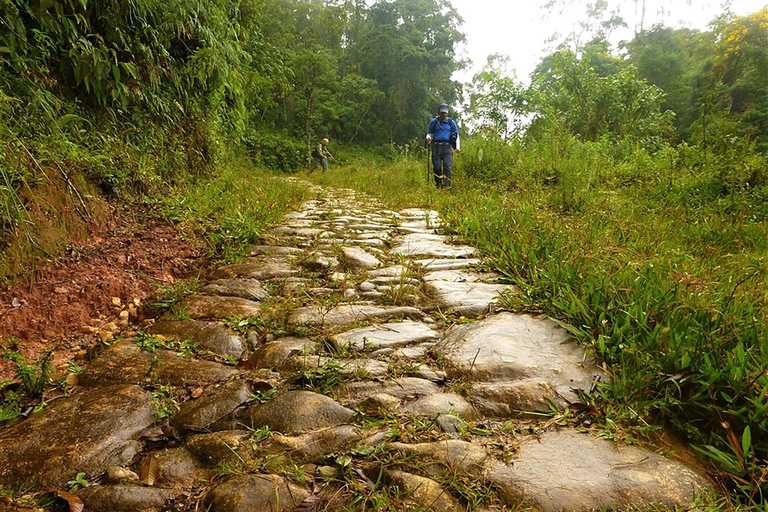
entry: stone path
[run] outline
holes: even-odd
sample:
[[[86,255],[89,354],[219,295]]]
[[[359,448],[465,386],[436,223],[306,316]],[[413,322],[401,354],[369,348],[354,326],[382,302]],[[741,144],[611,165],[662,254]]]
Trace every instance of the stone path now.
[[[4,488],[64,489],[81,471],[92,484],[74,492],[90,512],[205,510],[216,512],[319,510],[422,510],[439,511],[643,509],[658,505],[687,507],[712,488],[703,476],[679,462],[636,447],[619,445],[571,422],[528,414],[555,406],[574,404],[605,375],[562,328],[546,318],[496,311],[499,294],[516,292],[491,274],[474,270],[479,261],[473,247],[454,244],[439,232],[440,220],[435,212],[414,209],[392,212],[351,191],[317,189],[317,198],[289,217],[241,262],[216,269],[212,281],[180,303],[141,336],[116,341],[81,373],[71,392],[25,420],[0,428],[0,482]],[[0,502],[0,512],[20,509]]]

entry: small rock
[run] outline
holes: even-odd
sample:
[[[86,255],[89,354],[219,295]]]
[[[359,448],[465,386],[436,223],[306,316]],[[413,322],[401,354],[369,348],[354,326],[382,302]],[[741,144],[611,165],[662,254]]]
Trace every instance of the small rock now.
[[[105,478],[106,483],[118,484],[135,483],[139,483],[139,476],[131,470],[121,466],[112,466],[108,468]]]

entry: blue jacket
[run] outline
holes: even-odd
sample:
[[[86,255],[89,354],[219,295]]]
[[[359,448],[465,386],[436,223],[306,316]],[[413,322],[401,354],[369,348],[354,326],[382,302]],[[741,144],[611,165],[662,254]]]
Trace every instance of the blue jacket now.
[[[433,134],[433,141],[450,142],[458,136],[458,129],[456,124],[449,116],[444,122],[440,122],[439,118],[435,117],[431,121],[429,125],[428,133]],[[452,132],[456,134],[452,140],[451,136]]]

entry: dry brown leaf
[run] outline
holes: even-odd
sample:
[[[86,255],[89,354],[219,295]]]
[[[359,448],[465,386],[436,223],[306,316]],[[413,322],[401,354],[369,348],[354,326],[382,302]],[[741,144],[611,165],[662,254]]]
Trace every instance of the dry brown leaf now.
[[[83,501],[77,496],[71,493],[55,488],[51,488],[49,492],[56,494],[59,498],[64,499],[68,503],[70,508],[70,512],[82,512],[85,507]]]
[[[156,480],[159,467],[158,463],[154,456],[148,456],[144,461],[141,468],[140,475],[140,481],[144,484],[150,486],[154,485]]]
[[[198,398],[203,395],[204,389],[205,388],[200,387],[196,387],[198,388],[193,389],[191,393],[191,398]]]

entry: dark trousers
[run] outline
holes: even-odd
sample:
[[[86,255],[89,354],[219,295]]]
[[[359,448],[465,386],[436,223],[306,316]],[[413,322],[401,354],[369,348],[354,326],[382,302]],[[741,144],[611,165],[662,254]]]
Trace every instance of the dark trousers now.
[[[436,141],[432,143],[432,160],[435,183],[438,188],[451,187],[451,171],[453,160],[453,151],[449,142]]]

